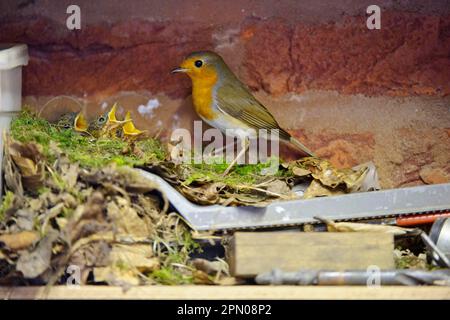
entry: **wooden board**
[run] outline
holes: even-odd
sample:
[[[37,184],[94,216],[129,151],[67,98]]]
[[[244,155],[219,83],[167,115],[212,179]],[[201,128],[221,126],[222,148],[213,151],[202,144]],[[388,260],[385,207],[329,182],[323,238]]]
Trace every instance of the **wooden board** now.
[[[56,286],[49,289],[42,287],[0,287],[0,299],[147,299],[163,299],[198,300],[219,299],[223,300],[256,299],[282,299],[297,300],[304,299],[308,300],[343,299],[392,299],[423,300],[450,299],[450,287],[424,286],[415,287],[397,286],[384,286],[377,288],[361,286],[254,286],[247,286],[147,286],[133,287],[126,291],[119,287],[97,286],[84,286],[76,287]]]
[[[381,233],[352,233],[314,232],[310,233],[300,232],[236,232],[232,238],[227,251],[227,255],[232,275],[239,277],[253,277],[261,273],[270,271],[276,267],[284,271],[296,271],[300,269],[327,270],[343,270],[360,269],[365,270],[370,266],[376,266],[382,269],[394,269],[394,259],[393,255],[394,243],[393,236]]]

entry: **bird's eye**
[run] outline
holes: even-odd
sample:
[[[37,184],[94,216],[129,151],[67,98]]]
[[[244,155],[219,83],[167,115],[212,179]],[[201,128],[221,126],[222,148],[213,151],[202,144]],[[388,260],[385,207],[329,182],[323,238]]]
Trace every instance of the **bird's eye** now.
[[[200,68],[203,64],[204,63],[200,60],[196,60],[195,62],[195,66],[198,68]]]
[[[100,123],[104,123],[106,120],[106,118],[102,116],[100,118],[99,116],[98,122]]]

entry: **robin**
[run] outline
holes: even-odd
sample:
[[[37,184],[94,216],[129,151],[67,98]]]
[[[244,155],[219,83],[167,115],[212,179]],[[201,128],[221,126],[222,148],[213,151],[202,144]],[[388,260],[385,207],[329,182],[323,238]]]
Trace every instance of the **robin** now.
[[[246,86],[237,78],[219,55],[210,51],[202,51],[189,54],[178,68],[174,69],[171,73],[185,73],[192,79],[192,97],[195,110],[203,121],[227,134],[238,137],[241,141],[242,146],[241,150],[225,171],[224,176],[228,173],[240,157],[245,154],[249,146],[249,139],[257,137],[260,129],[271,130],[278,130],[280,140],[291,144],[310,156],[315,156],[312,152],[298,140],[282,129],[267,108],[254,97]]]

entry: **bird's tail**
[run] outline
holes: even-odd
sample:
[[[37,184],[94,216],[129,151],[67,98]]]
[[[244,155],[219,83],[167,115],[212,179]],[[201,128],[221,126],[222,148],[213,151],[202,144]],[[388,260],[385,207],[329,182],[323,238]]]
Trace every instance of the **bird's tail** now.
[[[291,136],[290,135],[289,142],[302,151],[308,154],[309,156],[316,157],[316,155],[311,151],[303,144],[297,139]]]

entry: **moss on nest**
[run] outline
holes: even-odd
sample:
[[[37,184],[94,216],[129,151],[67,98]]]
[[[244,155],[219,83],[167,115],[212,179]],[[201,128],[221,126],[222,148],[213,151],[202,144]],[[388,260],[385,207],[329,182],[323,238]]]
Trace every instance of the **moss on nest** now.
[[[3,197],[2,202],[0,206],[0,221],[4,221],[3,220],[5,216],[5,212],[12,206],[14,199],[14,193],[10,191],[7,191]]]
[[[59,148],[68,156],[71,161],[78,162],[81,166],[90,167],[101,167],[114,161],[117,165],[126,165],[133,166],[142,165],[150,162],[164,159],[166,153],[159,141],[154,139],[150,138],[136,142],[136,146],[141,151],[139,155],[127,151],[128,143],[118,138],[102,138],[96,139],[87,135],[82,135],[72,130],[65,130],[60,128],[44,119],[38,117],[27,111],[23,111],[20,115],[13,120],[11,124],[11,134],[13,138],[22,142],[35,142],[41,146],[43,153],[50,161],[56,159],[52,150],[55,146]]]
[[[41,146],[43,154],[51,161],[55,159],[53,148],[57,146],[74,162],[78,162],[81,166],[98,168],[113,162],[119,165],[140,166],[165,159],[168,154],[159,140],[148,138],[136,142],[136,147],[140,150],[139,154],[131,153],[128,147],[129,143],[119,138],[102,138],[96,139],[88,135],[81,134],[69,129],[62,129],[46,120],[35,115],[29,111],[25,110],[11,122],[11,134],[13,138],[21,142],[35,142]],[[187,185],[197,180],[205,180],[221,182],[228,184],[234,184],[253,183],[263,176],[260,171],[269,167],[271,162],[255,164],[248,164],[236,165],[233,171],[226,176],[221,176],[228,166],[228,162],[207,164],[206,163],[189,165],[191,174],[186,180]],[[280,175],[280,170],[274,175]],[[279,159],[270,159],[274,162]]]
[[[245,184],[251,184],[258,183],[261,179],[265,179],[268,175],[263,174],[263,171],[280,159],[272,158],[267,163],[250,164],[236,165],[232,171],[227,175],[223,176],[223,172],[228,168],[228,162],[221,163],[205,164],[207,163],[189,165],[191,173],[184,182],[185,186],[197,181],[209,181],[220,182],[233,187]],[[275,173],[270,176],[282,176],[284,172],[277,169]]]

